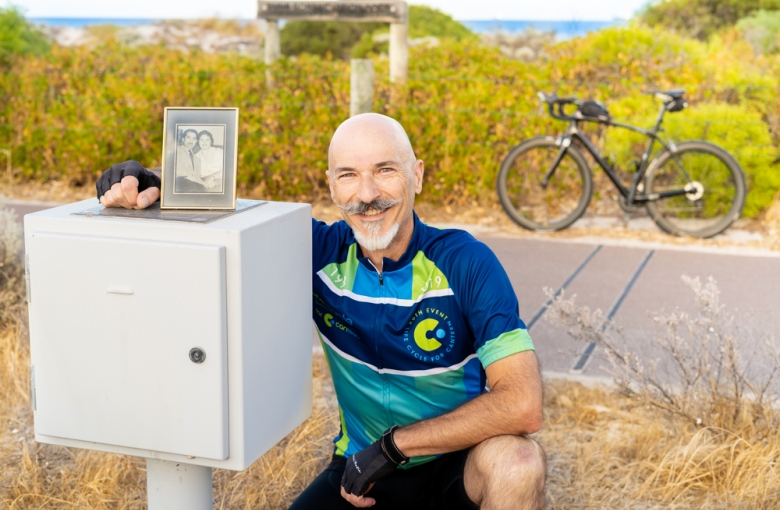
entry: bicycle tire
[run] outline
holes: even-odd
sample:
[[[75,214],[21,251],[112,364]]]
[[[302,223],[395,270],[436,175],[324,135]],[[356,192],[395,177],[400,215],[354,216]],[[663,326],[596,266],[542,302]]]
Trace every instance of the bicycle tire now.
[[[666,190],[683,188],[691,180],[701,184],[701,196],[695,200],[689,195],[682,195],[647,202],[647,210],[654,221],[662,230],[673,235],[706,238],[712,237],[724,231],[738,219],[744,205],[746,194],[746,187],[744,174],[739,164],[729,153],[720,147],[704,141],[691,141],[678,144],[674,152],[665,151],[652,161],[645,179],[645,191],[649,195]],[[690,179],[683,174],[678,165],[682,166]]]
[[[535,231],[554,231],[561,230],[571,225],[584,213],[590,201],[592,193],[592,176],[586,160],[580,151],[574,146],[568,147],[563,159],[546,188],[542,188],[540,181],[551,166],[560,149],[560,139],[547,136],[534,138],[523,142],[512,149],[502,162],[497,179],[497,191],[501,205],[512,220],[524,228]],[[576,194],[571,193],[572,188],[577,188]]]

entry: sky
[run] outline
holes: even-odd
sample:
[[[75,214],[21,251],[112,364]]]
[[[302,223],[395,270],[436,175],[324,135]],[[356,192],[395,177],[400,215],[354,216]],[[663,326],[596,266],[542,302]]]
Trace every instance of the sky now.
[[[122,18],[195,18],[216,16],[226,18],[255,18],[257,4],[255,0],[155,0],[101,0],[0,0],[0,5],[14,5],[21,7],[27,17]],[[491,19],[512,20],[516,19],[533,20],[552,20],[573,21],[627,19],[649,0],[550,0],[546,1],[532,0],[413,0],[409,3],[423,4],[438,8],[458,19],[469,20]]]

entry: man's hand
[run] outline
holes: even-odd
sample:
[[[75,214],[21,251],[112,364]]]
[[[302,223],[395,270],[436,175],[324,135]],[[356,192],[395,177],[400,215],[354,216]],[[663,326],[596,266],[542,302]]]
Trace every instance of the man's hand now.
[[[374,500],[361,498],[370,488],[373,483],[395,471],[397,465],[390,460],[381,448],[380,440],[372,444],[368,447],[347,458],[345,470],[342,479],[342,494],[353,495],[352,498],[344,496],[353,505],[361,507],[374,505]]]
[[[156,202],[160,196],[160,178],[137,162],[132,160],[113,165],[101,175],[96,184],[98,198],[104,207],[122,207],[130,209],[143,209]]]

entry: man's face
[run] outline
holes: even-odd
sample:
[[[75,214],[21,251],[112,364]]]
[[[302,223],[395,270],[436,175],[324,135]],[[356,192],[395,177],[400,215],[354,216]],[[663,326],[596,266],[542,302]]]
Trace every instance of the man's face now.
[[[195,145],[197,141],[197,135],[193,132],[187,132],[184,137],[183,142],[183,146],[189,150],[191,150]]]
[[[423,168],[422,160],[412,161],[413,154],[406,154],[392,136],[378,136],[357,134],[332,146],[329,177],[331,194],[334,201],[342,210],[343,217],[353,230],[361,246],[371,251],[387,249],[401,226],[413,219],[414,196],[421,191]]]

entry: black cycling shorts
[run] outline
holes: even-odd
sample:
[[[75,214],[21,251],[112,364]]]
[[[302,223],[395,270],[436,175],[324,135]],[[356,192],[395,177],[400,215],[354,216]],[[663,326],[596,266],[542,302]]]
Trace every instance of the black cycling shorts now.
[[[374,510],[471,510],[479,508],[467,496],[463,479],[468,449],[443,455],[434,461],[405,470],[401,469],[378,481],[366,495],[376,499],[376,504],[370,508]],[[300,495],[292,505],[289,510],[352,510],[356,508],[341,496],[341,481],[346,462],[345,458],[334,455],[330,464]]]

